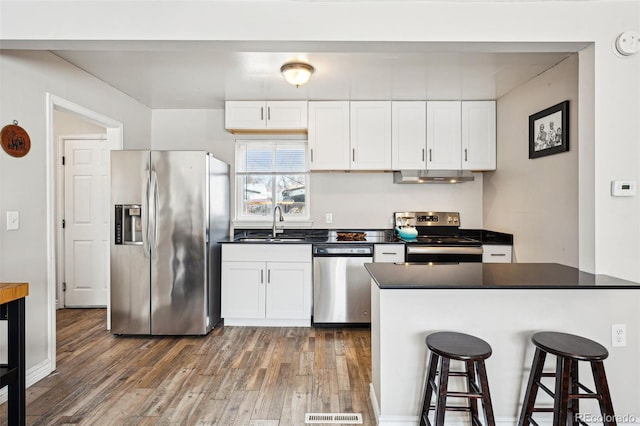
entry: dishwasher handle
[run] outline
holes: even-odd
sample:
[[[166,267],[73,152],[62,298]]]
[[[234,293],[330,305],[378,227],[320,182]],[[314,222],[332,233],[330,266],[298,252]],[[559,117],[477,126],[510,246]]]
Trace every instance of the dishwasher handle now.
[[[373,245],[369,244],[363,244],[348,246],[350,245],[314,245],[313,250],[313,257],[373,257]]]

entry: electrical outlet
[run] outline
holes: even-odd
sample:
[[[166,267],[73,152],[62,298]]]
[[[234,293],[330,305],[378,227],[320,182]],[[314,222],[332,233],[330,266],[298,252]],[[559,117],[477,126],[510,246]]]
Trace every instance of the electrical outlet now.
[[[622,347],[626,346],[626,324],[612,324],[612,346],[617,347]]]
[[[332,213],[326,213],[325,216],[325,222],[326,224],[330,224],[333,223],[333,218]]]

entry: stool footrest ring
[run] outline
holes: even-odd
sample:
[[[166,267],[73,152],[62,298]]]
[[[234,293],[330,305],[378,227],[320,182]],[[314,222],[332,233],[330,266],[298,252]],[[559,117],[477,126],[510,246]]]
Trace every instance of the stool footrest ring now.
[[[464,412],[469,412],[471,411],[470,407],[458,406],[445,406],[445,410],[449,411]],[[435,405],[431,405],[430,408],[430,410],[434,410],[436,409]]]
[[[554,412],[554,408],[550,407],[549,408],[541,407],[534,407],[532,411],[535,412]]]

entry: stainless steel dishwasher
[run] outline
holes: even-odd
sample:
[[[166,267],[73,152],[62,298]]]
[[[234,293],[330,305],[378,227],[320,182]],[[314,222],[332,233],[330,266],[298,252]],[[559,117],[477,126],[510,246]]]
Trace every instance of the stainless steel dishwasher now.
[[[370,286],[371,279],[363,264],[373,262],[373,244],[343,243],[341,244],[328,244],[314,245],[313,252],[314,297],[313,318],[314,324],[370,324],[370,309],[371,305]]]

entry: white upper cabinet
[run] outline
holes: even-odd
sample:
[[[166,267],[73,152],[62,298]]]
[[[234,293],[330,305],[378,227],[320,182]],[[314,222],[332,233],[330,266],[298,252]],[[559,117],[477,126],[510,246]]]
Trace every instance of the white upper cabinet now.
[[[307,129],[307,101],[227,101],[225,104],[225,128],[230,131],[237,130],[278,130],[303,131]]]
[[[496,169],[496,108],[495,101],[463,101],[462,106],[462,168],[465,170],[475,170],[479,171]]]
[[[310,170],[346,170],[350,169],[349,116],[349,101],[310,101],[308,105],[309,115],[308,141],[310,152]]]
[[[461,170],[461,101],[427,101],[427,164],[426,168],[429,170]]]
[[[394,101],[392,104],[392,170],[422,170],[426,169],[426,133],[427,129],[426,118],[426,101]]]
[[[391,101],[358,101],[350,103],[350,130],[351,170],[391,170]]]

